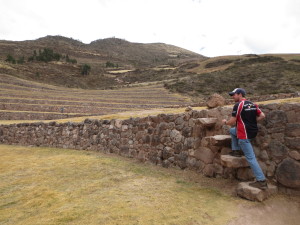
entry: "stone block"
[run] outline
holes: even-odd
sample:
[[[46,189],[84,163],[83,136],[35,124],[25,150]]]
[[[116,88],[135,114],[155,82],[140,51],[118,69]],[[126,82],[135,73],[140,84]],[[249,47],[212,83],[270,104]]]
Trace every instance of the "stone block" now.
[[[182,136],[180,132],[174,129],[174,131],[173,129],[170,133],[170,136],[171,140],[175,142],[176,143],[180,142],[182,140]]]
[[[288,150],[285,145],[284,145],[278,141],[276,140],[272,140],[269,144],[268,149],[269,147],[268,151],[271,158],[280,159],[282,159],[286,157],[288,153]]]
[[[196,149],[194,155],[195,158],[200,160],[207,164],[209,164],[213,162],[214,157],[214,153],[208,148],[204,147],[199,147],[201,148]]]
[[[300,123],[290,123],[286,125],[286,128],[285,135],[289,137],[300,137]]]
[[[278,191],[277,187],[273,185],[269,184],[268,185],[268,189],[264,190],[263,190],[249,186],[249,183],[252,183],[250,182],[242,182],[238,184],[236,191],[237,195],[243,198],[253,201],[257,201],[261,202],[265,200],[271,196],[272,195],[277,193]]]
[[[216,122],[217,122],[217,118],[199,118],[198,121],[203,127],[211,128],[211,127],[215,126]]]
[[[228,155],[221,155],[221,164],[226,167],[232,168],[236,168],[249,167],[249,165],[245,157],[236,157]]]
[[[253,180],[254,176],[252,171],[250,167],[242,167],[244,168],[239,168],[237,169],[237,173],[236,175],[237,179],[244,181],[246,181]]]
[[[300,161],[300,153],[297,151],[290,151],[289,154],[290,157],[298,161]]]
[[[221,150],[221,155],[228,155],[230,151],[231,152],[232,151],[231,148],[227,147],[222,147]]]
[[[119,128],[119,130],[122,126],[122,120],[116,119],[115,122],[115,127]]]
[[[208,166],[207,164],[203,170],[203,174],[208,177],[213,177],[214,175],[214,165],[212,164],[208,164]]]
[[[266,119],[266,127],[269,128],[278,128],[285,127],[285,125],[287,122],[287,117],[285,112],[281,110],[275,110],[268,113],[267,112]]]
[[[290,188],[300,188],[300,162],[290,158],[286,158],[279,164],[277,169],[276,172],[277,181],[283,185]]]
[[[208,143],[208,145],[215,146],[230,146],[231,140],[231,136],[229,135],[214,135],[216,136],[211,136],[205,137],[205,138]]]
[[[286,147],[287,146],[291,149],[293,149],[300,150],[300,137],[286,137],[285,140]]]

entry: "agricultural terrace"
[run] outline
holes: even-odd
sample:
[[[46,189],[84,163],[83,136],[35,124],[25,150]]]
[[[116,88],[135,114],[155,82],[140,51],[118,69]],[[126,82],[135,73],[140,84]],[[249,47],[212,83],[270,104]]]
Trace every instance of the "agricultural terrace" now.
[[[118,89],[114,90],[92,90],[74,89],[54,86],[21,79],[3,74],[0,74],[0,116],[1,120],[44,120],[59,119],[75,117],[82,117],[112,114],[128,111],[136,111],[160,108],[176,105],[188,104],[191,102],[190,99],[168,91],[161,84]]]

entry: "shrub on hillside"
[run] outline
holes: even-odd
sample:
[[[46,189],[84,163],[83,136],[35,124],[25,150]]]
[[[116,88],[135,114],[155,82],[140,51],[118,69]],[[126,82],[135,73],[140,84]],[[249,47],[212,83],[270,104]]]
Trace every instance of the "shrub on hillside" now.
[[[16,59],[15,61],[14,57],[9,54],[8,53],[6,60],[4,61],[11,63],[16,64]]]
[[[16,64],[22,64],[26,61],[25,60],[24,56],[18,58],[18,60],[15,59],[12,55],[8,54],[6,60],[4,61],[14,64],[18,63]]]
[[[90,65],[86,64],[85,64],[81,66],[81,74],[84,75],[88,75],[91,69]]]
[[[113,67],[114,69],[114,67],[118,68],[119,67],[118,64],[115,64],[109,61],[106,62],[106,67]]]

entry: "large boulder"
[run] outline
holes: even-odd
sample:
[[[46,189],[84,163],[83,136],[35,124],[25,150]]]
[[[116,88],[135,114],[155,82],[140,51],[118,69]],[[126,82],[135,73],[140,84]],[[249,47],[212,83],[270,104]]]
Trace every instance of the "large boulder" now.
[[[292,188],[300,188],[300,162],[290,158],[286,158],[279,164],[277,169],[276,172],[277,181],[281,184],[287,187]]]
[[[208,108],[214,108],[220,106],[224,106],[225,104],[225,99],[224,97],[220,95],[215,93],[216,94],[211,95],[208,99],[206,104]]]

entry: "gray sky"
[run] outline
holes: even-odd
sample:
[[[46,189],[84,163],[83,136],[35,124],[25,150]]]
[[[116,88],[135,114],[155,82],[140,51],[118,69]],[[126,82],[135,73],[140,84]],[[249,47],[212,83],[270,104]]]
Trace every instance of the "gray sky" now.
[[[208,56],[232,55],[253,53],[257,54],[272,53],[300,53],[300,0],[0,0],[0,40],[31,40],[48,35],[60,35],[73,38],[86,43],[99,39],[111,37],[121,38],[131,42],[147,43],[160,42],[174,45]]]

